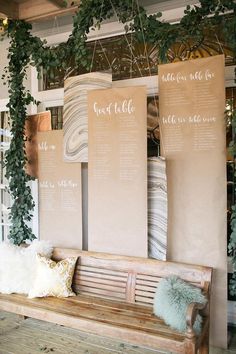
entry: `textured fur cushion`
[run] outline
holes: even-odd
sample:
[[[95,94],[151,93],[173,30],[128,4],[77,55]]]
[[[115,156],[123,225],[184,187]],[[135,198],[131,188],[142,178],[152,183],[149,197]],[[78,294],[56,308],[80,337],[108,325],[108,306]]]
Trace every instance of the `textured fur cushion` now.
[[[0,292],[5,294],[16,293],[20,293],[27,294],[32,286],[33,280],[35,276],[36,268],[36,256],[39,252],[42,256],[51,257],[52,251],[53,249],[50,243],[46,241],[40,241],[34,240],[29,246],[25,248],[14,245],[8,242],[0,243]]]
[[[171,327],[181,332],[186,331],[186,314],[188,305],[192,302],[196,302],[206,304],[206,298],[202,294],[200,289],[189,284],[185,282],[181,279],[175,276],[171,276],[161,280],[156,291],[154,302],[154,314],[161,318]],[[202,318],[198,315],[195,322],[194,327],[196,333],[200,333]]]

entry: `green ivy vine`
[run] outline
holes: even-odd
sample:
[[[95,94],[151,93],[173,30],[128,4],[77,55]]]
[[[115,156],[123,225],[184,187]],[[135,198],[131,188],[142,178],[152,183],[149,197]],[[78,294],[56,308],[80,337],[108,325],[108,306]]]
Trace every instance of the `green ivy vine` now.
[[[232,112],[231,120],[232,140],[229,145],[229,151],[232,157],[234,169],[234,173],[233,180],[234,181],[233,188],[233,196],[234,204],[231,208],[231,221],[230,219],[231,232],[229,241],[228,246],[228,250],[231,257],[234,272],[229,284],[230,292],[231,295],[234,296],[236,295],[236,181],[236,127],[236,111],[234,106],[233,108],[233,103],[232,101],[231,114]]]
[[[10,230],[9,237],[14,243],[19,244],[28,239],[31,240],[35,237],[27,224],[32,218],[31,212],[34,207],[34,202],[31,193],[29,182],[32,178],[26,174],[25,165],[27,160],[25,152],[25,123],[27,106],[34,100],[30,93],[26,89],[23,82],[26,77],[26,68],[30,60],[31,53],[25,50],[24,42],[23,38],[27,38],[29,33],[27,26],[22,26],[16,22],[9,27],[9,33],[11,40],[11,45],[8,56],[9,58],[8,77],[9,93],[9,101],[8,106],[12,123],[11,134],[12,132],[12,138],[9,150],[6,153],[6,177],[9,181],[9,189],[13,200],[13,204],[11,208],[10,218],[12,222]]]
[[[198,41],[203,39],[206,28],[213,29],[216,25],[221,28],[226,42],[233,50],[236,59],[236,3],[232,0],[200,0],[198,6],[187,6],[184,15],[179,24],[171,24],[162,20],[162,13],[148,15],[143,7],[139,5],[138,0],[82,0],[78,10],[73,19],[73,30],[66,43],[62,43],[52,48],[48,46],[46,42],[31,34],[31,24],[18,20],[11,20],[8,24],[0,23],[5,29],[4,35],[10,38],[9,63],[5,73],[9,89],[9,108],[12,124],[12,139],[10,147],[6,155],[6,176],[9,180],[9,189],[14,202],[11,209],[10,216],[12,225],[10,229],[9,237],[15,244],[19,244],[26,240],[30,240],[34,238],[32,231],[26,224],[31,220],[34,204],[29,186],[29,182],[32,178],[26,173],[25,168],[27,161],[25,146],[27,138],[25,134],[25,122],[27,118],[27,106],[31,103],[37,103],[23,84],[27,76],[27,67],[31,65],[36,66],[39,78],[42,68],[45,73],[55,66],[66,69],[68,58],[75,57],[75,68],[82,66],[89,70],[91,63],[91,54],[86,46],[87,36],[91,29],[99,28],[103,21],[108,19],[115,15],[124,25],[126,31],[133,32],[139,41],[143,41],[145,34],[145,42],[154,43],[159,47],[159,62],[163,63],[167,61],[168,50],[177,42],[184,42],[191,39]],[[232,257],[234,267],[236,271],[236,204],[232,209],[232,233],[229,245],[229,251]],[[232,294],[236,294],[236,273],[235,273],[230,287]],[[234,159],[236,156],[236,144],[235,137],[231,144],[235,152]],[[234,116],[233,124],[234,130],[236,125]],[[231,12],[231,18],[225,15]]]

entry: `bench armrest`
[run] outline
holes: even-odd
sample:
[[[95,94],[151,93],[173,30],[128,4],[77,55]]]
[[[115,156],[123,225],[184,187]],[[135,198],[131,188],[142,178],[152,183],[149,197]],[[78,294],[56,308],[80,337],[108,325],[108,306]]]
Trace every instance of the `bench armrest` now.
[[[209,303],[203,304],[195,302],[193,302],[188,305],[186,317],[187,331],[187,337],[189,338],[193,338],[196,334],[193,328],[197,315],[199,314],[203,317],[208,317],[209,315]]]

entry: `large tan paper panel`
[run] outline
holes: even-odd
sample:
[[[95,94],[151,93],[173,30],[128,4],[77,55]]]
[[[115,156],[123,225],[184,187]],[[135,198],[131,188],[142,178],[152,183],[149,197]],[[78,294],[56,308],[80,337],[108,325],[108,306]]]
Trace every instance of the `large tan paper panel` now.
[[[89,203],[88,210],[88,244],[89,250],[107,252],[118,254],[147,257],[147,179],[146,112],[146,87],[130,87],[91,91],[88,96],[89,130],[89,142],[88,199]]]
[[[51,111],[47,111],[36,114],[28,116],[25,123],[25,133],[28,139],[25,144],[26,148],[26,153],[28,161],[26,168],[26,172],[33,177],[38,178],[38,152],[37,133],[41,131],[51,131]]]
[[[82,248],[82,221],[81,198],[81,164],[68,164],[63,161],[63,135],[62,130],[53,130],[55,131],[38,133],[39,169],[39,229],[40,239],[46,240],[50,240],[54,246],[63,247]]]
[[[224,56],[217,56],[209,58],[159,66],[160,108],[162,151],[167,160],[169,218],[168,223],[168,259],[212,266],[214,270],[211,310],[211,343],[216,346],[227,347],[227,248],[226,225],[226,165],[224,109],[225,104],[224,69]]]

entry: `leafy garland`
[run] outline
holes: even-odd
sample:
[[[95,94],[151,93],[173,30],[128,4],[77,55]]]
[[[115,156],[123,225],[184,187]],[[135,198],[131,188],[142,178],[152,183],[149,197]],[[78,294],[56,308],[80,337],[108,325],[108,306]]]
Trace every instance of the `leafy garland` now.
[[[234,204],[231,208],[231,221],[230,219],[231,232],[229,241],[228,246],[228,250],[232,260],[233,268],[234,272],[229,284],[230,292],[231,295],[234,296],[236,295],[236,182],[235,184],[236,176],[236,108],[232,106],[234,105],[232,101],[231,114],[232,112],[231,122],[232,136],[232,140],[229,145],[229,151],[233,159],[234,172],[233,179],[234,182],[233,187],[233,196]]]
[[[6,177],[9,181],[9,189],[14,202],[11,209],[10,218],[12,221],[9,237],[14,243],[19,244],[27,239],[32,240],[34,236],[31,230],[26,223],[31,220],[31,212],[34,207],[34,202],[31,194],[31,190],[28,183],[32,178],[26,174],[25,165],[27,160],[25,152],[25,128],[26,112],[27,106],[35,100],[26,89],[23,83],[23,81],[26,76],[26,68],[30,59],[30,53],[25,50],[23,38],[28,34],[26,27],[21,26],[10,32],[11,36],[11,46],[9,50],[9,78],[8,82],[9,86],[9,102],[8,106],[12,123],[11,134],[12,132],[12,138],[9,150],[6,153]]]
[[[66,70],[68,58],[74,56],[76,67],[82,66],[89,69],[91,62],[91,55],[86,46],[87,36],[91,28],[99,27],[103,21],[115,15],[125,26],[126,31],[134,32],[138,40],[142,41],[145,34],[145,41],[156,44],[159,49],[159,62],[166,62],[168,49],[176,42],[184,42],[191,39],[200,40],[204,37],[204,29],[220,26],[226,42],[233,50],[236,58],[236,3],[232,0],[200,0],[200,6],[186,6],[185,14],[178,25],[165,22],[161,19],[161,13],[148,16],[144,8],[138,5],[138,0],[82,0],[78,11],[75,15],[73,21],[73,30],[66,43],[62,43],[52,49],[45,42],[31,34],[32,28],[30,24],[19,20],[10,21],[7,27],[4,23],[0,24],[5,26],[5,34],[10,38],[9,65],[5,74],[8,83],[10,100],[8,105],[12,123],[12,139],[10,147],[6,155],[6,176],[9,180],[9,189],[14,202],[11,209],[10,216],[12,224],[9,237],[13,243],[19,244],[26,240],[31,240],[35,237],[27,224],[31,219],[34,205],[28,182],[33,179],[25,171],[25,165],[27,161],[25,146],[26,139],[25,130],[26,113],[27,107],[31,102],[36,103],[34,99],[24,85],[24,81],[27,77],[26,70],[29,65],[35,65],[40,77],[41,67],[46,73],[53,67],[61,67]],[[232,232],[229,244],[229,251],[233,261],[234,269],[236,270],[236,204],[232,209]],[[232,296],[236,294],[236,273],[235,271],[231,285]],[[235,138],[231,144],[234,152],[234,160],[236,156],[236,143]],[[230,20],[222,15],[229,12],[234,13]],[[233,130],[236,130],[236,117],[234,116]]]

